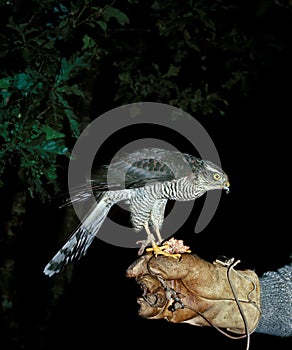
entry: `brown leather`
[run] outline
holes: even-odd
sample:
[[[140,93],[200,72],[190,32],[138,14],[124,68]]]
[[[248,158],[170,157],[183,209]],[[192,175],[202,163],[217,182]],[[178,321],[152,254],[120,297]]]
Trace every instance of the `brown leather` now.
[[[150,255],[144,255],[133,263],[127,270],[127,276],[133,278],[140,284],[145,295],[137,300],[140,305],[139,316],[151,319],[159,319],[163,318],[171,322],[177,323],[186,322],[198,326],[208,326],[212,325],[216,327],[226,329],[234,333],[241,334],[246,334],[244,322],[230,285],[230,280],[247,322],[248,329],[250,333],[256,328],[260,315],[260,289],[258,276],[251,270],[239,270],[229,269],[229,281],[228,277],[228,267],[218,262],[210,263],[193,254],[184,253],[180,259],[163,256],[154,257]]]

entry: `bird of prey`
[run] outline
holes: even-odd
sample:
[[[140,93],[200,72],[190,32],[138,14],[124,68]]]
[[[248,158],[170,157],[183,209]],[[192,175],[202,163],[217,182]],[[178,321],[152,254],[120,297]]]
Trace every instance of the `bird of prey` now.
[[[164,219],[166,205],[168,200],[183,201],[195,200],[208,191],[218,189],[223,189],[229,192],[229,182],[228,177],[222,169],[210,161],[201,159],[194,156],[176,151],[157,148],[145,148],[124,155],[112,161],[110,165],[102,167],[90,184],[96,199],[96,203],[89,211],[82,223],[77,227],[68,240],[44,268],[44,273],[49,276],[59,272],[68,264],[75,259],[79,259],[85,254],[113,205],[124,200],[129,206],[131,223],[135,231],[145,229],[147,236],[146,241],[140,241],[139,255],[143,254],[146,247],[151,244],[156,254],[163,254],[163,250],[159,251],[159,246],[163,240],[160,232]],[[90,196],[87,188],[79,191],[75,196],[71,196],[70,202],[82,202]]]

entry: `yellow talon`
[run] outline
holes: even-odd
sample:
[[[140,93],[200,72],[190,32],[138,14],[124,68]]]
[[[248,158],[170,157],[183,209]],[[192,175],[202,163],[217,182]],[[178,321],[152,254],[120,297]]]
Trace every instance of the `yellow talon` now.
[[[169,246],[168,244],[164,244],[161,246],[159,246],[153,242],[152,244],[152,248],[146,248],[147,253],[148,252],[152,252],[155,257],[156,257],[159,255],[161,255],[171,257],[177,259],[179,259],[181,256],[181,254],[176,254],[165,252],[164,250],[169,248]]]

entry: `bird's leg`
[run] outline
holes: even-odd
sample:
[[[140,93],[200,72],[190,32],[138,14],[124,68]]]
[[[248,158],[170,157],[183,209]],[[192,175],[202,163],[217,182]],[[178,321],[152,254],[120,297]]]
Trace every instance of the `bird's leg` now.
[[[155,240],[154,236],[151,232],[147,223],[146,225],[145,223],[144,228],[147,234],[147,236],[146,240],[137,241],[136,243],[139,244],[141,243],[141,246],[138,252],[138,255],[142,255],[146,247],[150,244],[155,244]]]
[[[161,244],[163,240],[161,235],[160,232],[159,227],[156,227],[155,225],[155,232],[157,236],[158,240],[158,243]]]

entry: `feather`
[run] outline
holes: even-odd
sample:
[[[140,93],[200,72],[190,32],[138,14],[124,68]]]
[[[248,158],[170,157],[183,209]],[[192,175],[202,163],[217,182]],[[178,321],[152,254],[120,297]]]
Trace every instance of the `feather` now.
[[[84,255],[85,255],[94,238],[99,230],[109,211],[114,202],[109,199],[105,193],[93,207],[89,212],[82,224],[81,223],[68,240],[64,245],[49,262],[45,267],[43,272],[47,275],[50,276],[61,271],[63,267],[71,262],[75,259],[80,259]]]

